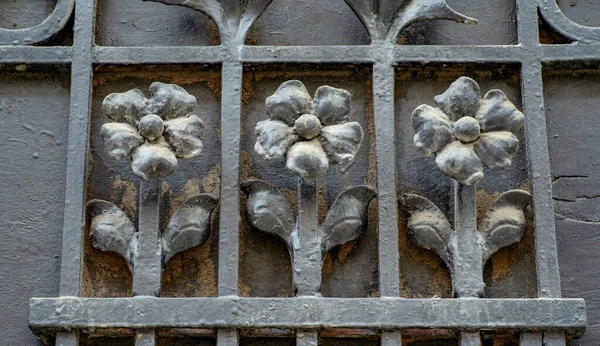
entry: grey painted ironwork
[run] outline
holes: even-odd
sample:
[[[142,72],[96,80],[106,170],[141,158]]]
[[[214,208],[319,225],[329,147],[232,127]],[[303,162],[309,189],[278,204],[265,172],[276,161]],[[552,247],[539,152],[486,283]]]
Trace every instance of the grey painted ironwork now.
[[[163,298],[141,296],[129,298],[33,298],[30,303],[31,327],[35,330],[64,330],[69,328],[106,327],[160,328],[165,327],[200,328],[206,327],[227,328],[261,328],[265,327],[309,329],[345,327],[351,328],[398,329],[410,327],[419,328],[454,328],[466,330],[484,330],[504,329],[565,330],[575,334],[583,332],[586,325],[585,302],[581,299],[568,298],[550,299],[416,299],[392,298],[321,298],[308,296],[292,298],[248,298],[230,297],[208,298]]]
[[[415,1],[396,17],[379,16],[387,9],[371,7],[372,2],[348,1],[370,32],[372,39],[371,46],[300,47],[244,46],[246,32],[270,1],[242,2],[246,8],[234,7],[226,11],[215,1],[198,1],[195,7],[215,19],[221,34],[221,47],[93,47],[95,0],[76,0],[74,39],[73,48],[12,46],[14,40],[6,41],[6,29],[0,41],[0,63],[23,64],[71,64],[71,96],[60,294],[62,298],[32,299],[30,322],[35,331],[57,332],[57,345],[77,345],[77,339],[72,327],[81,328],[115,325],[138,328],[144,339],[150,327],[172,326],[176,319],[168,313],[186,317],[181,323],[192,327],[212,325],[218,328],[218,345],[238,345],[237,328],[251,326],[273,327],[277,325],[302,329],[312,338],[316,329],[325,326],[353,327],[376,316],[367,327],[382,329],[382,345],[400,345],[401,335],[399,329],[411,327],[446,327],[465,331],[463,338],[473,339],[476,330],[505,328],[543,331],[543,334],[524,334],[524,339],[532,345],[565,345],[564,332],[581,332],[585,327],[585,308],[582,300],[562,299],[558,266],[542,83],[542,63],[559,61],[576,62],[600,61],[598,28],[583,27],[568,20],[552,0],[517,0],[519,46],[394,46],[395,34],[412,21],[426,19],[423,13],[441,18],[473,22],[448,8],[443,1],[432,1],[430,8],[421,1]],[[242,299],[231,297],[237,295],[239,244],[239,185],[241,88],[243,63],[275,63],[279,62],[331,63],[360,63],[373,65],[373,85],[378,197],[380,298],[351,300],[316,298],[270,299]],[[188,63],[222,64],[222,102],[221,127],[222,140],[220,214],[229,216],[220,220],[219,253],[219,298],[170,299],[147,297],[104,299],[69,298],[80,295],[81,252],[85,211],[85,179],[92,70],[93,64],[137,65],[150,63],[165,64]],[[535,228],[538,295],[544,299],[423,299],[399,299],[398,237],[396,195],[396,184],[394,144],[394,65],[401,63],[430,63],[517,63],[521,65],[522,100],[525,117],[525,138],[532,188]],[[570,39],[587,44],[571,45],[539,45],[538,10],[550,26]],[[239,316],[203,316],[203,311],[231,314],[234,307],[249,312],[255,317],[249,324]],[[20,45],[41,42],[61,29],[56,27],[44,33],[14,42]],[[136,311],[148,311],[142,320]],[[356,313],[347,315],[346,304]],[[546,319],[549,310],[557,319]],[[182,1],[165,0],[164,3],[178,4]],[[61,1],[56,5],[71,4],[75,1]],[[259,310],[272,308],[274,304],[279,310]]]
[[[10,29],[0,28],[0,45],[28,45],[40,43],[46,41],[63,29],[71,16],[76,0],[58,0],[52,13],[41,23],[30,28],[22,29]]]

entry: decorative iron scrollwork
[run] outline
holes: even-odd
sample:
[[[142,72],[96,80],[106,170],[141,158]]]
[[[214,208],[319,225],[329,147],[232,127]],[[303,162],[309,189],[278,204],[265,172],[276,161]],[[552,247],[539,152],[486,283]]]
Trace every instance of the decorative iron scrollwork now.
[[[412,24],[421,21],[441,19],[451,20],[469,24],[476,24],[478,20],[466,16],[459,13],[450,7],[445,0],[413,0],[397,1],[375,0],[371,1],[359,0],[345,0],[348,5],[353,9],[366,28],[373,40],[393,42],[402,31]]]
[[[31,45],[44,42],[49,39],[63,29],[71,16],[75,4],[75,0],[58,0],[52,13],[41,23],[30,28],[22,29],[10,29],[0,28],[0,45]]]
[[[214,20],[218,27],[222,38],[229,42],[236,42],[242,45],[248,31],[257,18],[263,13],[272,0],[248,0],[244,1],[210,0],[143,0],[146,1],[151,1],[163,3],[169,5],[176,5],[188,7],[203,12]]]
[[[589,43],[600,42],[600,27],[596,27],[584,26],[576,23],[569,19],[562,11],[555,0],[538,0],[538,5],[540,14],[549,25],[558,32],[568,38],[583,43]]]

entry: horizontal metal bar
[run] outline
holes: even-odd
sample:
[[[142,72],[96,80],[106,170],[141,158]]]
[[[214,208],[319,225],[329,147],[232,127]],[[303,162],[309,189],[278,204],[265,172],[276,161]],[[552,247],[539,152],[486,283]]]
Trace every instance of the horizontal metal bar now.
[[[187,46],[177,47],[106,47],[96,46],[94,49],[94,55],[93,62],[97,64],[166,64],[189,63],[221,63],[222,51],[221,46],[197,46],[191,47]]]
[[[393,60],[398,63],[411,62],[467,63],[471,62],[492,63],[514,63],[523,61],[528,54],[537,55],[536,51],[517,46],[420,46],[398,45],[394,47]],[[373,46],[243,46],[242,51],[242,61],[249,63],[280,63],[287,62],[310,63],[374,63]],[[96,46],[94,50],[94,64],[166,64],[189,63],[219,63],[223,61],[223,49],[219,46],[175,47],[106,47]],[[34,63],[46,64],[51,63],[62,64],[71,62],[72,54],[72,47],[4,46],[0,46],[0,63]],[[576,45],[563,44],[559,45],[542,45],[538,47],[542,61],[600,61],[600,44],[580,44]]]
[[[31,298],[30,303],[30,327],[36,332],[70,330],[74,328],[102,328],[125,327],[142,329],[159,328],[300,328],[304,329],[325,328],[369,328],[389,330],[407,328],[445,328],[465,330],[525,329],[530,330],[562,330],[578,335],[586,329],[585,303],[583,299],[416,299],[390,298],[318,298],[314,297],[282,298],[246,298],[230,297],[208,298],[160,298],[144,296],[129,298],[80,298],[70,297],[48,298]]]
[[[550,45],[540,45],[541,53],[541,59],[543,62],[562,61],[600,61],[600,42],[595,44],[572,44]]]
[[[373,51],[377,47],[371,46],[242,46],[242,61],[250,63],[313,63],[373,63],[375,55]]]
[[[241,46],[241,61],[247,63],[374,63],[378,55],[374,50],[383,48],[375,46],[358,46]],[[520,46],[501,45],[497,46],[414,46],[398,45],[393,48],[393,60],[398,63],[407,62],[447,62],[464,63],[473,62],[506,63],[516,63],[524,60],[527,54],[538,54],[534,51],[528,51]],[[221,46],[200,46],[196,47],[94,47],[94,64],[166,64],[189,63],[220,63],[227,54]]]
[[[515,63],[523,61],[528,55],[536,55],[535,50],[529,50],[517,45],[510,45],[480,46],[470,45],[466,46],[460,45],[438,46],[420,46],[398,45],[394,47],[394,59],[397,63],[408,62],[470,63],[474,62],[481,63]]]
[[[70,64],[72,57],[72,47],[48,47],[26,46],[0,46],[0,63],[29,64]]]

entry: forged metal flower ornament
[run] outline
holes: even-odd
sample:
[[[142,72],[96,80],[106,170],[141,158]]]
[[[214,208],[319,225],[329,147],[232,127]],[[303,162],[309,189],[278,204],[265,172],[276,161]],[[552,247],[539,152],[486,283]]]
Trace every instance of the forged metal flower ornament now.
[[[266,99],[266,112],[271,119],[258,122],[255,129],[257,139],[254,148],[257,154],[267,160],[286,159],[286,167],[298,176],[298,213],[294,213],[287,199],[272,185],[257,179],[244,182],[241,187],[247,194],[247,220],[260,231],[278,236],[287,245],[292,262],[294,287],[297,295],[320,295],[323,260],[328,251],[338,246],[357,239],[366,229],[368,219],[367,212],[370,201],[376,196],[376,192],[368,186],[353,186],[342,192],[330,207],[323,222],[319,224],[318,205],[318,178],[322,176],[331,164],[338,164],[353,161],[363,140],[363,131],[359,123],[348,121],[352,96],[348,91],[327,86],[318,87],[312,100],[303,82],[295,80],[283,82],[275,93]]]
[[[204,128],[202,120],[196,115],[190,114],[196,106],[196,98],[188,93],[185,89],[177,85],[154,82],[150,87],[151,96],[148,100],[140,90],[135,89],[122,93],[112,93],[105,98],[102,105],[103,112],[115,122],[104,124],[101,130],[102,137],[109,155],[117,159],[121,159],[131,155],[131,166],[134,174],[145,180],[152,178],[164,178],[173,173],[178,164],[177,158],[195,158],[202,152],[202,142],[201,138]]]
[[[507,98],[501,90],[491,90],[481,99],[478,83],[467,77],[460,77],[441,95],[436,96],[434,100],[437,107],[421,105],[412,113],[412,120],[415,131],[414,144],[421,153],[436,156],[436,163],[443,173],[455,179],[454,208],[454,225],[450,224],[446,217],[436,205],[425,197],[409,194],[404,197],[404,203],[408,216],[408,234],[412,242],[424,248],[434,250],[447,265],[452,276],[454,295],[458,298],[471,297],[475,298],[484,296],[483,266],[493,254],[502,248],[519,242],[524,235],[526,222],[525,209],[531,202],[531,196],[527,191],[515,189],[502,193],[490,207],[478,226],[475,184],[483,178],[483,166],[497,170],[510,167],[512,157],[517,151],[519,142],[514,133],[523,126],[524,116]]]
[[[415,131],[414,144],[419,151],[426,155],[435,155],[435,162],[442,172],[465,185],[474,185],[483,178],[483,165],[495,171],[505,169],[511,165],[512,158],[519,148],[519,141],[513,133],[517,131],[523,126],[524,116],[507,98],[501,90],[491,90],[481,99],[479,85],[472,78],[462,77],[457,80],[442,94],[435,97],[434,101],[437,107],[422,105],[415,109],[412,115],[412,123]]]
[[[178,164],[177,158],[194,158],[200,154],[203,147],[201,138],[204,127],[202,120],[191,113],[196,107],[196,98],[178,85],[155,82],[150,85],[151,98],[146,98],[140,90],[135,89],[122,93],[112,93],[105,98],[102,105],[103,113],[114,121],[103,125],[101,131],[105,146],[110,156],[120,159],[130,156],[133,173],[141,178],[139,193],[138,215],[139,227],[135,227],[128,215],[112,202],[96,199],[87,202],[91,244],[100,250],[119,254],[126,260],[134,277],[133,294],[149,294],[159,295],[161,271],[173,256],[188,249],[204,244],[210,236],[211,214],[217,204],[217,198],[205,192],[189,198],[176,208],[161,233],[160,226],[160,204],[162,179],[173,173]],[[136,282],[145,283],[140,286]]]
[[[266,99],[266,112],[272,119],[258,122],[255,131],[257,139],[254,149],[263,158],[269,160],[286,158],[286,168],[303,178],[315,178],[323,175],[331,164],[339,164],[348,162],[354,159],[359,149],[363,139],[363,130],[358,122],[348,122],[348,115],[350,110],[351,96],[348,91],[327,86],[322,86],[317,89],[313,101],[302,82],[295,80],[283,82],[274,94]]]

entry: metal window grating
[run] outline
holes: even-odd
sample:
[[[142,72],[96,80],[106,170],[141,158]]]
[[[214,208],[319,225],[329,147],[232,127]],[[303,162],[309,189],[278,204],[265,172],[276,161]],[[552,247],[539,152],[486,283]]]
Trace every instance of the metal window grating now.
[[[59,298],[32,298],[30,305],[30,326],[37,331],[57,332],[56,345],[78,345],[76,328],[111,327],[140,328],[149,332],[139,332],[135,345],[155,345],[154,329],[163,327],[218,328],[218,346],[239,344],[236,328],[287,327],[307,331],[298,335],[298,345],[317,345],[316,329],[323,327],[346,327],[383,329],[382,346],[401,345],[401,328],[446,328],[471,331],[483,329],[507,329],[536,330],[540,333],[524,333],[521,345],[565,345],[564,332],[581,332],[586,327],[585,306],[582,299],[562,299],[558,266],[542,79],[542,64],[546,62],[600,61],[600,29],[579,26],[564,18],[553,0],[518,0],[518,45],[493,46],[404,46],[373,42],[370,46],[280,47],[222,45],[205,47],[100,47],[93,44],[96,6],[94,0],[76,0],[74,47],[38,47],[10,45],[14,38],[5,29],[0,31],[0,63],[55,64],[70,64],[72,73],[66,187],[60,289]],[[241,95],[244,63],[307,63],[361,63],[373,66],[373,101],[375,118],[377,183],[379,203],[379,283],[381,298],[237,298],[239,250],[239,183]],[[396,159],[394,150],[380,150],[394,145],[394,99],[395,65],[424,62],[453,63],[515,63],[521,66],[521,91],[527,124],[525,132],[535,214],[536,259],[539,299],[513,299],[441,300],[400,298],[397,210],[397,197],[395,175]],[[220,202],[221,214],[234,215],[220,220],[218,298],[161,298],[142,296],[131,298],[78,298],[80,291],[88,138],[93,69],[96,64],[132,65],[137,64],[181,64],[186,63],[221,64],[222,82],[222,113],[221,185]],[[590,44],[568,45],[540,45],[538,37],[538,15],[539,11],[551,26],[568,38]],[[480,340],[465,335],[460,345],[478,345]],[[75,1],[58,1],[63,11]],[[48,32],[37,30],[28,35],[43,35]]]

